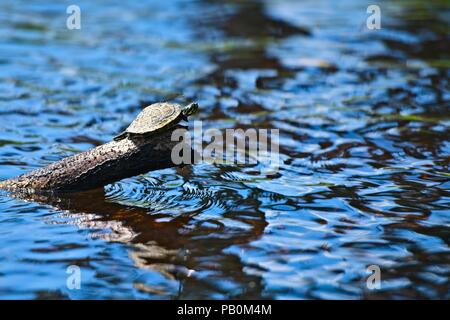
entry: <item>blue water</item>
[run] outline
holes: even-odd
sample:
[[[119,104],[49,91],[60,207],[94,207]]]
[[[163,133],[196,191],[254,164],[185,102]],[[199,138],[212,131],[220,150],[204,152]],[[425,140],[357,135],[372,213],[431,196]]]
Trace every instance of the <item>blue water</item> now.
[[[104,193],[97,191],[41,201],[25,201],[0,192],[0,299],[55,299],[204,299],[244,298],[307,299],[450,298],[450,172],[449,7],[444,2],[381,1],[382,27],[379,31],[366,29],[366,1],[126,1],[65,1],[59,2],[2,0],[0,4],[0,179],[9,178],[110,140],[133,120],[142,108],[153,102],[171,99],[197,100],[202,109],[193,119],[202,120],[208,128],[276,128],[280,130],[280,156],[283,162],[277,175],[265,175],[251,165],[215,165],[206,163],[151,172],[107,186]],[[75,3],[81,8],[81,30],[66,29],[66,7]],[[371,290],[366,285],[368,265],[381,267],[381,289]],[[81,289],[70,290],[67,285],[67,268],[73,264],[81,268]]]

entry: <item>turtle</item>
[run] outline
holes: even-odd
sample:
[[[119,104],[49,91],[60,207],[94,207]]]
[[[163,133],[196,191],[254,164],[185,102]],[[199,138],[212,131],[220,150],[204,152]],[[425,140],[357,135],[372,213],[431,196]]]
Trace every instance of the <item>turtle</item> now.
[[[187,117],[193,114],[198,110],[198,103],[192,103],[184,107],[178,104],[164,102],[162,103],[156,103],[146,107],[129,126],[127,129],[114,138],[115,141],[119,141],[126,138],[141,137],[147,137],[165,130],[176,125],[182,120],[187,120]]]

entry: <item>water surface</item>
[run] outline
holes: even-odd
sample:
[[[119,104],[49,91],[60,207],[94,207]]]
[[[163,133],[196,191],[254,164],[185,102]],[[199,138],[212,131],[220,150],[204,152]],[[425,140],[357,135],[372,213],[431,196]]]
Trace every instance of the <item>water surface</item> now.
[[[280,128],[280,155],[284,162],[276,175],[266,176],[253,165],[232,166],[205,164],[160,170],[115,183],[99,191],[27,202],[0,192],[0,298],[122,299],[210,299],[238,298],[301,299],[450,298],[450,172],[449,8],[445,1],[381,1],[382,30],[369,30],[365,27],[369,2],[361,1],[152,1],[117,1],[77,1],[82,13],[82,30],[66,30],[66,7],[74,2],[54,4],[39,1],[2,0],[0,4],[0,180],[11,177],[108,141],[129,123],[144,106],[165,99],[197,100],[202,108],[194,118],[210,128]],[[368,290],[366,267],[374,264],[381,267],[382,284],[380,290]],[[81,267],[81,290],[68,290],[66,268],[72,264]]]

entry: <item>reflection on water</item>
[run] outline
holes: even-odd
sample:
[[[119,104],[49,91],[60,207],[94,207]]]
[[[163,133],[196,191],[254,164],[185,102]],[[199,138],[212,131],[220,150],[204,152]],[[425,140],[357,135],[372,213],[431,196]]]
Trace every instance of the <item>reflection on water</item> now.
[[[212,128],[279,128],[282,165],[277,175],[267,176],[251,166],[198,165],[177,169],[167,169],[128,179],[92,192],[27,199],[0,194],[0,298],[171,298],[449,298],[450,253],[449,130],[450,118],[448,9],[443,2],[398,1],[382,2],[382,30],[372,31],[365,29],[367,3],[359,1],[174,1],[170,3],[131,1],[126,9],[117,0],[94,3],[81,0],[82,30],[65,30],[66,5],[9,1],[0,3],[0,129],[0,178],[8,178],[109,140],[133,119],[143,105],[173,97],[198,101],[202,108],[196,117]],[[382,273],[382,290],[370,291],[365,286],[367,265],[380,265]],[[82,290],[70,290],[66,286],[66,267],[75,264],[82,268]]]

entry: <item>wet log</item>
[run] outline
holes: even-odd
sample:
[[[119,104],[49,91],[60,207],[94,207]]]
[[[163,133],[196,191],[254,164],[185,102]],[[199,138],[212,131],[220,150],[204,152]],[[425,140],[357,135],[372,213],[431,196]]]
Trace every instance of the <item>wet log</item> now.
[[[177,142],[171,141],[171,134],[179,125],[168,130],[146,138],[126,138],[119,141],[112,141],[83,152],[62,159],[47,166],[4,181],[0,181],[0,189],[8,191],[16,191],[34,193],[41,191],[53,191],[67,192],[88,190],[98,188],[122,179],[151,171],[174,166],[171,160],[171,150]]]

